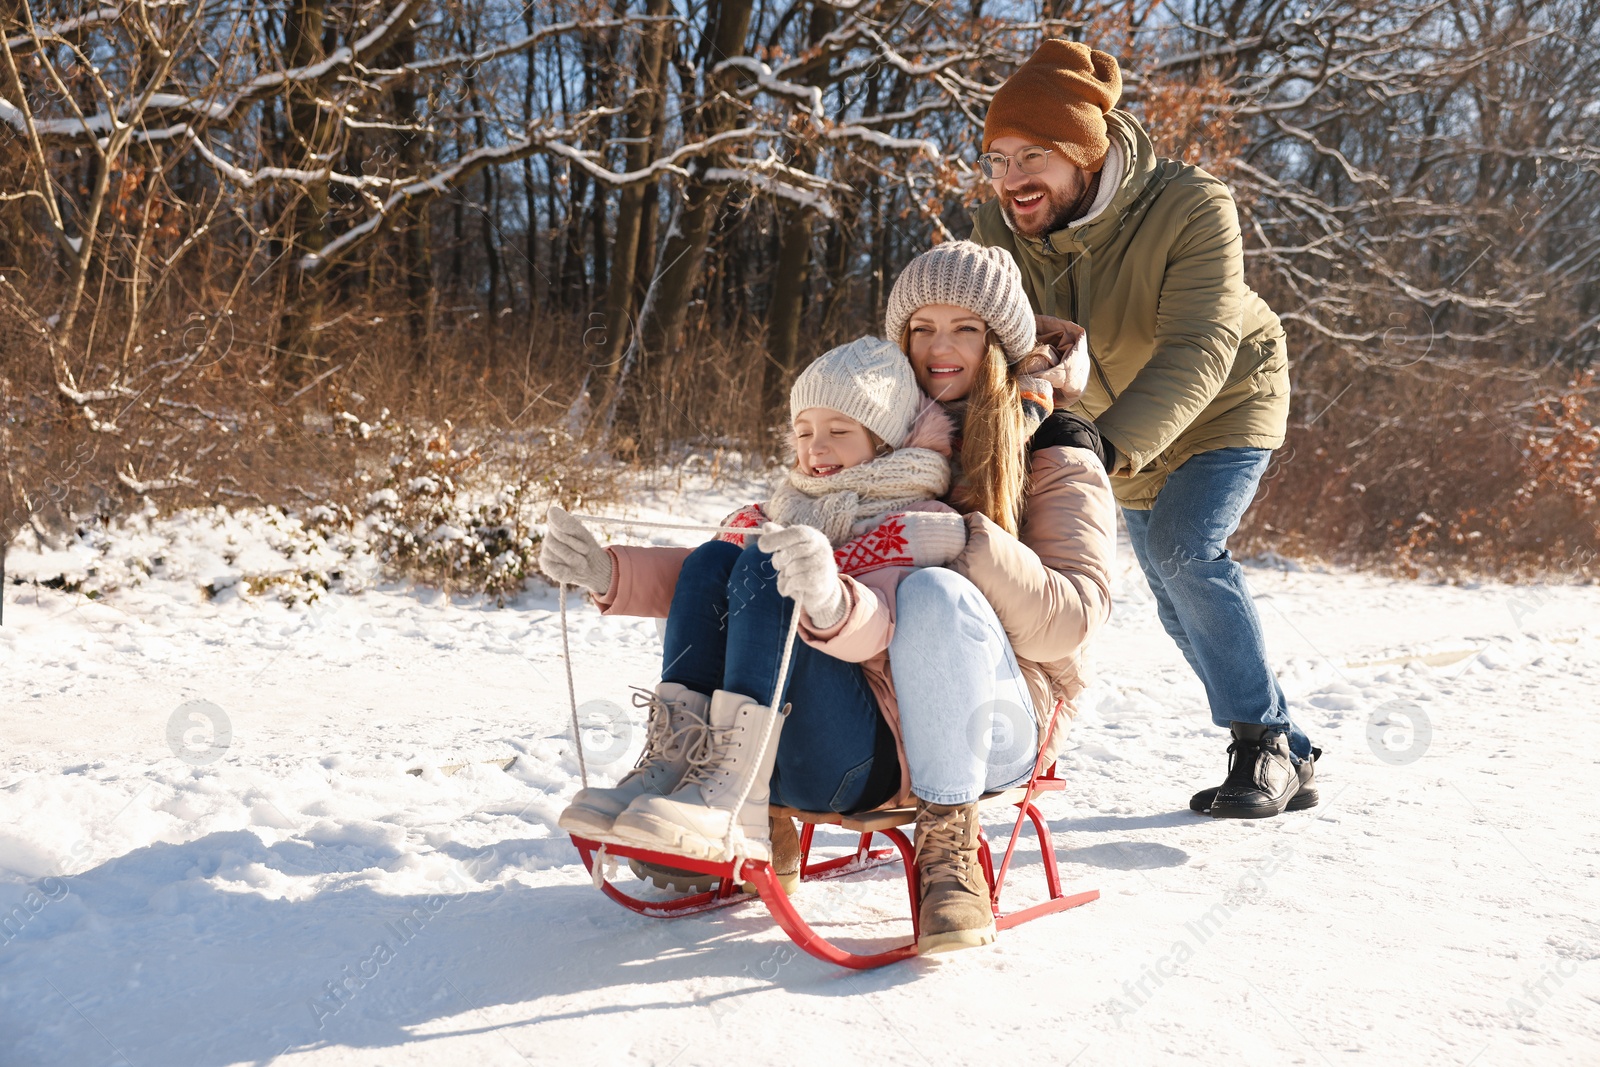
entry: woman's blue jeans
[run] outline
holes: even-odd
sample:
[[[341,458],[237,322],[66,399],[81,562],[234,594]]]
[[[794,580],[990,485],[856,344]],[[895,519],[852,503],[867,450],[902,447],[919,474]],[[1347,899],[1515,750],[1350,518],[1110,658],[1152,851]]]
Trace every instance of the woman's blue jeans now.
[[[1169,475],[1150,510],[1122,509],[1133,548],[1156,601],[1159,619],[1205,687],[1214,724],[1225,729],[1233,722],[1274,726],[1287,730],[1291,752],[1300,760],[1310,757],[1311,742],[1289,715],[1285,696],[1268,662],[1262,628],[1241,568],[1225,547],[1253,497],[1272,453],[1267,449],[1227,448],[1196,454]]]
[[[783,697],[792,707],[781,734],[771,786],[773,803],[813,811],[857,812],[881,805],[899,791],[900,771],[894,740],[860,666],[822,653],[797,638]],[[662,678],[707,695],[719,689],[747,696],[764,705],[772,699],[793,603],[778,593],[770,557],[752,545],[744,548],[715,540],[698,547],[686,558],[677,582],[665,630]]]
[[[906,577],[897,588],[896,627],[889,654],[913,793],[932,803],[959,805],[973,802],[985,792],[1021,784],[1031,775],[1038,750],[1038,725],[1033,701],[1002,625],[984,595],[965,577],[944,568],[924,568]]]

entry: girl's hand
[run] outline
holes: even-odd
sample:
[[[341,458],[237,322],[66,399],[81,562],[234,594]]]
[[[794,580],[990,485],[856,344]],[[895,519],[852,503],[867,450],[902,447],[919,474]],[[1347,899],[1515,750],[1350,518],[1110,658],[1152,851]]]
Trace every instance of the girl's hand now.
[[[834,557],[832,545],[820,531],[805,525],[781,526],[775,523],[766,523],[757,541],[760,550],[770,554],[772,564],[777,573],[777,589],[783,595],[792,598],[817,630],[826,630],[839,623],[846,613],[847,600]]]
[[[614,564],[610,556],[589,532],[582,522],[556,505],[551,505],[546,516],[547,531],[540,548],[539,566],[544,573],[559,583],[582,586],[595,595],[602,595],[608,591],[613,579]]]

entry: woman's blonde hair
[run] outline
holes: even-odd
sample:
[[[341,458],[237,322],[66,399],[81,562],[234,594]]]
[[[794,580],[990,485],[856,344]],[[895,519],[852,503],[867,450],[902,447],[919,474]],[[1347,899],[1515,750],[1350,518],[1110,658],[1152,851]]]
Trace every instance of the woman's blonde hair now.
[[[964,480],[958,502],[962,508],[982,513],[1015,537],[1019,534],[1025,503],[1027,438],[1020,389],[993,329],[986,334],[986,352],[975,373],[973,384],[965,399],[960,462]],[[902,350],[909,356],[911,334],[909,324],[900,340]]]
[[[1015,537],[1019,533],[1024,507],[1027,444],[1021,394],[1016,378],[1010,374],[1004,351],[991,330],[985,357],[978,367],[968,396],[963,428],[962,465],[966,483],[965,504],[990,518]]]

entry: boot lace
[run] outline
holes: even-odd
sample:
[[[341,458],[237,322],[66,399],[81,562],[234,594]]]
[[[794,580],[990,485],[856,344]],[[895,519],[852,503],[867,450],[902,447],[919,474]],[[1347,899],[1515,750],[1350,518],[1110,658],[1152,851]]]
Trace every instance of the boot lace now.
[[[1268,733],[1257,739],[1235,739],[1231,741],[1228,750],[1229,758],[1227,783],[1233,783],[1235,769],[1243,762],[1241,773],[1247,770],[1252,781],[1261,773],[1258,769],[1260,760],[1263,756],[1274,752],[1278,735],[1273,733]]]
[[[635,707],[648,709],[645,746],[629,776],[646,771],[656,761],[669,761],[687,752],[691,765],[700,756],[706,746],[708,723],[696,720],[674,729],[671,716],[676,707],[653,691],[633,686],[633,703]]]
[[[1229,757],[1229,772],[1232,772],[1239,758],[1249,758],[1260,753],[1264,749],[1267,738],[1254,740],[1244,739],[1236,739],[1231,742],[1227,750]]]
[[[744,732],[745,726],[737,723],[728,727],[717,727],[707,723],[699,724],[704,731],[703,742],[689,754],[688,768],[680,783],[680,788],[691,784],[714,786],[729,776],[729,755],[736,735]]]
[[[966,846],[968,812],[958,810],[944,815],[934,815],[925,812],[918,824],[919,836],[915,855],[925,884],[938,881],[966,882],[977,850]]]

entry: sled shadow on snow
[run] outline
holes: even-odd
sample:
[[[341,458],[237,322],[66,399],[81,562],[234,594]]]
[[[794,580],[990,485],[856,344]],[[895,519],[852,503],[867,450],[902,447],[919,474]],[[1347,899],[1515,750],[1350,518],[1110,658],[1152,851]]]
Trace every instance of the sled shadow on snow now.
[[[1170,812],[1142,815],[1114,815],[1098,814],[1049,820],[1048,824],[1053,832],[1057,833],[1070,831],[1100,833],[1185,826],[1210,821],[1207,817],[1199,816],[1185,809]]]
[[[66,886],[7,943],[0,961],[0,1025],[25,1062],[76,1064],[101,1063],[264,1064],[285,1053],[322,1047],[383,1048],[547,1022],[700,1006],[723,1037],[741,998],[780,985],[789,993],[842,997],[917,980],[917,962],[868,975],[848,975],[795,951],[758,903],[680,920],[651,920],[616,907],[585,882],[459,892],[465,885],[399,897],[359,884],[333,885],[304,900],[269,897],[289,874],[358,878],[362,869],[408,862],[402,855],[294,840],[267,846],[251,831],[216,832],[186,844],[152,844],[60,882]],[[892,890],[868,876],[857,890],[868,914],[881,911],[894,922],[863,922],[864,938],[904,938],[910,931],[897,872]],[[616,999],[592,995],[614,987],[628,990]],[[238,887],[226,889],[207,880],[220,874]],[[545,845],[544,839],[502,845]]]
[[[1118,871],[1147,870],[1182,866],[1189,861],[1189,854],[1182,849],[1154,842],[1134,840],[1110,840],[1073,848],[1057,847],[1057,860],[1067,869],[1076,864]],[[1195,823],[1197,817],[1188,810],[1139,816],[1097,815],[1050,820],[1048,824],[1053,834],[1070,831],[1107,835],[1121,831],[1174,827]]]

